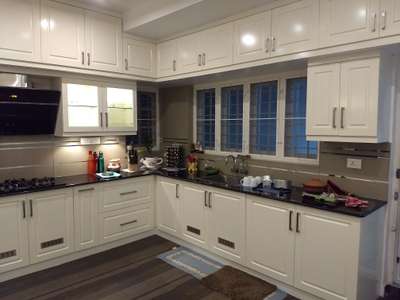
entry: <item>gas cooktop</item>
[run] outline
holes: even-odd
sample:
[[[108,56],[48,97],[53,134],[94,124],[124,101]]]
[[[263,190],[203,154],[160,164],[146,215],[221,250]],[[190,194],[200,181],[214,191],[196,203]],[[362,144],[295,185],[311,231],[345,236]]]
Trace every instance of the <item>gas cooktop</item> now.
[[[58,186],[62,186],[65,184],[57,183],[54,177],[44,177],[42,178],[37,178],[27,179],[23,178],[17,179],[8,179],[0,183],[0,194],[10,194],[24,192],[28,192],[38,190],[43,190],[54,187]]]

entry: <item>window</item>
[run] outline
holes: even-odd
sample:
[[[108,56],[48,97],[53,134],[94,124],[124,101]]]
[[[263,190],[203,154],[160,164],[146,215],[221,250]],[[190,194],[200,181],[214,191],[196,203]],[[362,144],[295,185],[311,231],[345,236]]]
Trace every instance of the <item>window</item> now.
[[[138,91],[137,107],[138,107],[137,119],[138,125],[137,135],[132,137],[132,142],[134,145],[143,146],[149,145],[156,146],[157,140],[157,113],[156,94],[151,92],[144,92]]]
[[[197,114],[196,118],[197,126],[197,142],[199,142],[205,150],[211,150],[215,149],[215,89],[207,89],[203,90],[197,90]]]
[[[243,125],[243,86],[239,85],[241,86],[225,87],[221,89],[221,150],[223,151],[242,152]]]
[[[276,155],[276,141],[277,119],[277,91],[278,81],[270,81],[270,82],[251,84],[250,89],[251,93],[250,98],[250,153],[269,155]]]
[[[317,158],[317,142],[307,141],[306,138],[306,104],[307,82],[307,78],[295,78],[286,80],[285,120],[285,140],[284,155],[288,157],[311,158]]]

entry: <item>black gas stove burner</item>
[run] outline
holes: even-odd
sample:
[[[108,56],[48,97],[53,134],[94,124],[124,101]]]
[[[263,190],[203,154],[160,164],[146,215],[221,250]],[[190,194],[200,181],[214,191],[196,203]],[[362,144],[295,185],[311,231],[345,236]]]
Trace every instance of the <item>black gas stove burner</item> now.
[[[41,178],[35,178],[27,180],[25,178],[15,179],[8,179],[0,183],[0,194],[16,193],[20,192],[24,192],[38,190],[43,190],[51,187],[58,186],[54,177],[45,177]]]

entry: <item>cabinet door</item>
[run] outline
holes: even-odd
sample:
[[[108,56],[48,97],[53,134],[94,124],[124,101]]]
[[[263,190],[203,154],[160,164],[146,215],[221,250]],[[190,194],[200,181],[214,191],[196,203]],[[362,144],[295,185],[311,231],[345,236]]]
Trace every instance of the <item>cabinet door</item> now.
[[[233,61],[237,63],[267,58],[269,55],[269,39],[271,28],[271,11],[266,12],[235,21],[234,28],[234,56]]]
[[[298,288],[325,299],[330,300],[356,299],[358,255],[358,243],[357,232],[359,224],[353,224],[348,221],[307,212],[303,212],[299,214],[300,221],[299,232],[296,236],[295,271],[295,286]]]
[[[177,70],[176,68],[177,66],[176,62],[177,52],[177,44],[176,40],[172,40],[170,41],[164,42],[157,45],[157,56],[158,76],[161,77],[167,76],[174,75]]]
[[[159,230],[175,236],[179,236],[180,231],[179,216],[179,191],[180,185],[176,182],[174,182],[161,178],[158,180],[157,191],[157,225]]]
[[[72,82],[66,82],[62,84],[62,95],[63,99],[62,103],[63,107],[63,113],[62,117],[64,130],[66,132],[97,132],[103,130],[103,117],[101,113],[100,98],[100,92],[98,87],[94,85],[84,84]]]
[[[92,247],[98,245],[98,204],[100,200],[100,185],[92,185],[74,189],[74,214],[75,240],[76,250],[80,250]]]
[[[87,11],[86,14],[86,24],[87,60],[86,62],[89,67],[98,70],[118,72],[122,70],[122,26],[121,19],[110,16]]]
[[[319,5],[318,1],[312,0],[304,0],[272,10],[272,28],[271,53],[273,56],[309,50],[316,48],[318,42],[319,12]]]
[[[124,40],[124,67],[125,73],[136,75],[151,77],[155,77],[155,45],[151,43],[142,41],[135,40],[127,37]]]
[[[207,243],[206,237],[207,239],[206,230],[207,226],[205,204],[206,198],[208,194],[206,191],[194,185],[182,185],[181,194],[180,209],[180,213],[183,238],[192,243],[198,246],[202,247],[206,247]]]
[[[136,119],[137,109],[136,88],[107,87],[105,90],[104,117],[104,130],[109,131],[128,132],[133,135],[136,133],[137,127],[137,117]]]
[[[380,35],[383,36],[395,35],[400,34],[400,1],[396,0],[381,0],[380,23]]]
[[[179,73],[185,73],[200,70],[202,67],[202,49],[201,45],[202,33],[191,34],[178,39],[177,44],[178,53],[177,64]]]
[[[22,197],[3,198],[0,204],[0,273],[12,270],[29,264],[28,239],[27,212],[25,199]]]
[[[203,55],[202,60],[203,68],[207,69],[209,68],[225,66],[232,64],[233,54],[233,49],[232,45],[233,41],[233,23],[227,23],[229,24],[222,25],[202,32],[202,41]]]
[[[42,1],[42,13],[41,48],[43,62],[68,66],[85,67],[85,11],[81,9],[72,6],[66,5],[51,1]]]
[[[373,59],[360,60],[348,62],[341,64],[340,115],[340,127],[339,134],[343,136],[366,137],[376,137],[377,135],[379,84],[379,58],[371,58]]]
[[[377,17],[379,6],[379,0],[354,0],[350,1],[346,0],[320,0],[320,42],[321,46],[328,46],[349,43],[376,38],[379,38],[379,33]]]
[[[295,230],[294,217],[292,221],[292,227],[290,219],[292,215],[290,208],[262,198],[252,197],[247,197],[247,231],[246,235],[247,239],[246,249],[247,261],[247,266],[259,272],[288,284],[293,284],[294,260],[295,235],[293,230]]]
[[[307,116],[306,120],[307,124],[307,135],[314,136],[336,136],[339,124],[338,116],[339,112],[340,75],[340,64],[326,64],[328,65],[312,66],[308,68],[307,83]]]
[[[32,61],[39,61],[40,57],[40,8],[38,0],[1,0],[0,19],[0,57],[3,59],[8,59]]]
[[[231,260],[241,263],[245,263],[245,199],[243,195],[237,194],[227,193],[219,191],[214,191],[209,193],[209,206],[207,210],[208,214],[208,239],[211,250],[217,254]]]
[[[42,193],[35,193],[29,198],[30,208],[30,222],[29,230],[30,252],[31,262],[35,263],[68,254],[74,250],[73,245],[73,195],[72,190],[66,189]]]

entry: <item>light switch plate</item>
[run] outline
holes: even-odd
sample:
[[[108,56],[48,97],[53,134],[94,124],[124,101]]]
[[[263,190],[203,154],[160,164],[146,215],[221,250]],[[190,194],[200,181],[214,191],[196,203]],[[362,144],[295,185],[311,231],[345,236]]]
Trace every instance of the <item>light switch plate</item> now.
[[[360,171],[362,168],[362,160],[360,159],[347,158],[347,168],[355,169],[359,169]]]

